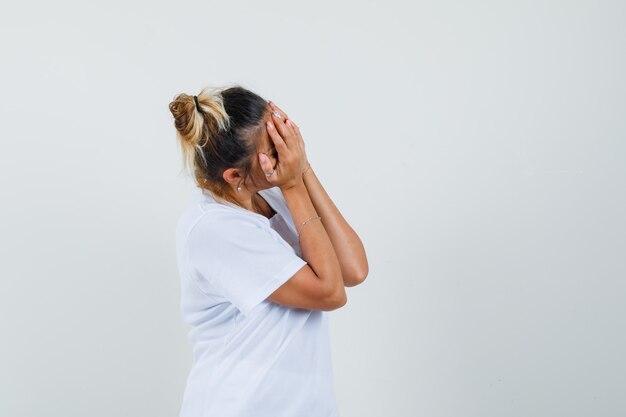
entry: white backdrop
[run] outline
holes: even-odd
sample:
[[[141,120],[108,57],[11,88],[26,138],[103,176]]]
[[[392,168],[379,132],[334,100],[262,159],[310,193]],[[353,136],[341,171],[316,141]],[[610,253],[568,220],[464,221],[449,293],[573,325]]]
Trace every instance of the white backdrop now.
[[[348,289],[348,304],[331,315],[333,362],[341,417],[625,416],[626,412],[626,221],[626,24],[626,3],[615,1],[387,1],[313,2],[42,2],[5,4],[0,15],[1,75],[1,148],[0,415],[10,417],[176,416],[192,356],[179,309],[179,280],[175,263],[174,226],[194,184],[184,175],[168,104],[176,93],[197,94],[203,86],[240,84],[277,103],[301,126],[311,164],[342,213],[360,235],[368,253],[370,273],[363,286]]]

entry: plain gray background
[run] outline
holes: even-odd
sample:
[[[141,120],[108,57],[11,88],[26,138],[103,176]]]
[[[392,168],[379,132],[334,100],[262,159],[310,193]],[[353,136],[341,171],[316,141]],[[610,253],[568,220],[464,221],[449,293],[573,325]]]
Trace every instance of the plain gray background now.
[[[184,174],[168,104],[177,93],[197,94],[203,86],[241,84],[282,107],[301,127],[312,166],[333,200],[365,243],[371,272],[363,286],[348,289],[349,304],[331,315],[333,362],[341,417],[398,416],[468,417],[537,416],[622,416],[626,414],[626,197],[626,4],[618,1],[388,1],[333,2],[43,2],[6,4],[0,14],[2,148],[1,153],[0,416],[39,416],[177,416],[192,353],[179,309],[179,279],[175,263],[174,226],[194,184]]]

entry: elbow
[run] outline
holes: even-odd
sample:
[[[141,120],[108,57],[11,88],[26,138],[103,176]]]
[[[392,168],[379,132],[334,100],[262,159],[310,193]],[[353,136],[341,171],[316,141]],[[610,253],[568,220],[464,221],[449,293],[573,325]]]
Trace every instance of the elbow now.
[[[343,285],[342,285],[332,293],[327,299],[327,306],[326,311],[330,311],[338,309],[346,305],[347,303],[347,295],[345,289]]]
[[[335,310],[344,307],[347,303],[347,296],[344,290],[340,295],[336,296],[332,301],[331,306],[331,310]]]
[[[348,277],[344,277],[344,285],[347,287],[353,287],[359,285],[363,283],[367,277],[369,271],[366,263],[362,268],[353,273]]]
[[[368,268],[366,265],[365,268],[361,273],[356,274],[356,278],[353,280],[357,283],[354,285],[359,285],[363,283],[366,279],[368,275]]]
[[[342,285],[342,288],[338,297],[337,302],[337,308],[339,308],[344,307],[347,303],[347,294],[344,287]]]

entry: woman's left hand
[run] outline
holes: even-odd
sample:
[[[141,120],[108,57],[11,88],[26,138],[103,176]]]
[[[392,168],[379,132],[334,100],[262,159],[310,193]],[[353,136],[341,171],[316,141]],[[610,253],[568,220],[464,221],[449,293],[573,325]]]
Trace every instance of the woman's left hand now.
[[[303,166],[300,167],[300,172],[302,173],[306,170],[309,165],[308,159],[306,155],[305,148],[305,144],[303,138],[301,134],[298,126],[289,118],[287,114],[274,103],[270,101],[268,103],[271,110],[272,110],[279,114],[284,123],[292,129],[296,138],[296,142],[302,150],[303,157],[302,160]]]

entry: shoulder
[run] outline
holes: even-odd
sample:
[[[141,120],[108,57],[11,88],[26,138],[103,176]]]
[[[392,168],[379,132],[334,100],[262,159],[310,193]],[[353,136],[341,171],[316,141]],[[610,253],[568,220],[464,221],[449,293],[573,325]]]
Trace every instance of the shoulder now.
[[[201,213],[190,227],[187,240],[190,244],[194,245],[201,244],[225,245],[231,242],[246,240],[254,241],[256,239],[263,239],[268,235],[267,226],[258,218],[235,209],[218,207]]]
[[[246,229],[251,227],[258,228],[264,228],[264,223],[254,216],[239,210],[227,208],[215,208],[210,210],[207,210],[200,214],[192,226],[192,230],[209,230],[217,232],[224,230],[228,231],[240,228]]]

